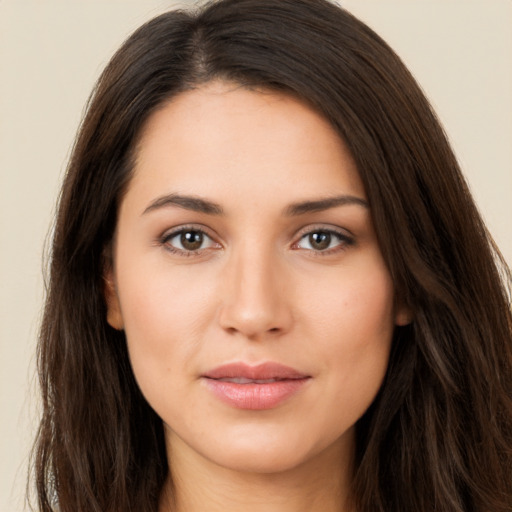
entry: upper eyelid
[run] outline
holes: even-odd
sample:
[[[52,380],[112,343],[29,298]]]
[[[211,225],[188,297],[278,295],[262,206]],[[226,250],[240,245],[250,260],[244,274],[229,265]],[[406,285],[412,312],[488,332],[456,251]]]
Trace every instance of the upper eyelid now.
[[[295,235],[296,238],[300,238],[306,235],[316,232],[321,231],[334,233],[344,237],[350,238],[354,238],[355,236],[351,231],[346,228],[329,224],[314,224],[312,225],[305,226],[297,231]]]
[[[183,232],[190,231],[197,231],[202,233],[212,239],[216,238],[215,234],[213,234],[212,230],[205,226],[200,224],[192,224],[188,225],[182,225],[176,226],[172,228],[168,228],[161,233],[160,237],[161,239],[165,238],[169,238],[177,235]]]

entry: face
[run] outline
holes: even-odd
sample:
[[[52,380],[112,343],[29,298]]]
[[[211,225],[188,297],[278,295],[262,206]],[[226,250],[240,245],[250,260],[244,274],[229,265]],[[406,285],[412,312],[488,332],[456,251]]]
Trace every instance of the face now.
[[[290,96],[217,82],[177,95],[150,118],[140,138],[134,176],[121,203],[113,251],[113,267],[106,272],[108,320],[113,327],[125,330],[133,371],[144,396],[163,421],[169,451],[240,471],[273,472],[294,468],[324,454],[352,449],[354,425],[372,402],[385,375],[394,325],[406,322],[405,313],[395,308],[393,285],[378,246],[363,185],[348,150],[329,124],[310,107]]]

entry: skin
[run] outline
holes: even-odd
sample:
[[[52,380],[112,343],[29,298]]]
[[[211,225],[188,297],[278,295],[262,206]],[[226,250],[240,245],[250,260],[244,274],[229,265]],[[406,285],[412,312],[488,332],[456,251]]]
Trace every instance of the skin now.
[[[250,90],[225,82],[213,82],[174,97],[149,119],[139,140],[134,176],[122,201],[113,247],[113,266],[105,272],[108,322],[117,329],[125,329],[132,368],[144,396],[164,422],[167,450],[176,493],[175,505],[162,494],[161,511],[321,511],[348,510],[346,503],[353,467],[354,425],[375,398],[386,371],[394,325],[408,323],[407,312],[395,306],[393,285],[377,242],[364,189],[350,153],[328,122],[305,103],[281,93]],[[242,362],[252,365],[270,361],[287,365],[310,377],[297,393],[270,410],[255,411],[235,408],[212,395],[200,375],[224,363]],[[345,204],[324,204],[291,213],[291,205],[341,196],[352,198]],[[172,204],[177,194],[214,203],[223,212],[197,211],[197,200]],[[196,251],[183,244],[180,231],[206,232]],[[331,237],[326,249],[316,242],[317,237]]]

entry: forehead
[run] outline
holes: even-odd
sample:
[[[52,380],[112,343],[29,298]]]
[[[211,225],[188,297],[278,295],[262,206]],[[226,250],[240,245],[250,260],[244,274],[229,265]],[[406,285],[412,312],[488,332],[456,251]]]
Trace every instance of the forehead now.
[[[137,146],[135,172],[129,189],[136,188],[147,195],[171,191],[209,195],[214,194],[218,199],[272,193],[295,197],[345,193],[352,193],[364,198],[365,193],[354,162],[345,144],[327,120],[307,104],[288,94],[263,90],[250,90],[231,83],[213,82],[196,89],[184,92],[171,99],[149,118],[143,129]]]

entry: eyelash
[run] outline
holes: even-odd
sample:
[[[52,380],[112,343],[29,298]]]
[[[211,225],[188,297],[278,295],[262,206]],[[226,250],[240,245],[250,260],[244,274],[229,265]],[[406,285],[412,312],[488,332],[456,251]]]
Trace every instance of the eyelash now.
[[[187,257],[196,256],[200,255],[206,250],[213,247],[201,248],[193,250],[180,249],[170,244],[170,241],[178,236],[188,233],[196,233],[210,240],[212,246],[218,246],[214,248],[219,248],[220,244],[214,241],[212,237],[203,228],[195,226],[182,226],[172,231],[164,233],[160,238],[159,243],[166,248],[165,249],[174,254]]]
[[[297,250],[301,250],[299,245],[302,241],[315,234],[325,234],[337,239],[338,243],[333,247],[329,247],[323,250],[303,249],[310,252],[313,256],[318,257],[330,255],[346,250],[349,247],[355,245],[355,239],[344,231],[331,227],[320,226],[316,227],[309,227],[301,233],[298,241],[292,245],[292,249]]]
[[[217,242],[206,232],[204,228],[195,226],[182,226],[170,232],[164,233],[159,239],[159,244],[163,246],[168,251],[174,254],[186,257],[199,256],[209,249],[218,249],[222,246]],[[345,232],[329,227],[316,227],[312,228],[308,227],[307,230],[302,231],[297,242],[293,243],[291,247],[294,250],[302,250],[299,245],[302,241],[315,234],[323,234],[335,237],[338,241],[337,245],[322,250],[306,249],[310,253],[315,256],[324,256],[336,253],[342,251],[355,244],[354,238]],[[193,250],[180,249],[169,243],[172,239],[188,233],[196,233],[210,240],[210,246]]]

